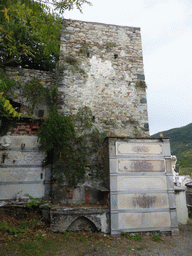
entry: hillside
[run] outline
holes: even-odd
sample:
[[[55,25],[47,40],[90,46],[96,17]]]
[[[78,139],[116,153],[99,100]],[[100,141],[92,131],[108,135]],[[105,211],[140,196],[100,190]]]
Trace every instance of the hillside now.
[[[176,155],[178,160],[177,165],[177,169],[181,175],[190,175],[192,172],[192,123],[183,127],[171,129],[172,130],[162,131],[164,137],[169,138],[170,138],[171,150],[172,155]],[[158,137],[159,133],[155,134],[150,137]]]

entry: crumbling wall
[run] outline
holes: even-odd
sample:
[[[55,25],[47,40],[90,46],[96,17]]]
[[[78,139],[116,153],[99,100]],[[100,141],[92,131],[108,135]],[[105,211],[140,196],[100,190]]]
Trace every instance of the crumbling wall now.
[[[5,70],[6,75],[8,75],[11,79],[18,80],[19,77],[24,83],[25,83],[35,78],[37,78],[45,88],[50,88],[55,84],[57,83],[55,70],[54,72],[48,71],[44,71],[32,69],[28,69],[17,67],[6,67]],[[34,116],[39,117],[43,117],[48,115],[48,108],[46,100],[42,100],[44,101],[40,102],[35,111]],[[14,92],[17,96],[18,94],[18,99],[13,99],[17,102],[22,103],[22,111],[25,116],[27,116],[27,105],[26,100],[24,97],[20,98],[20,92],[19,90]]]
[[[139,28],[128,27],[70,20],[64,20],[63,24],[64,28],[61,38],[61,48],[60,63],[59,90],[63,95],[63,100],[60,104],[60,111],[65,114],[77,114],[79,110],[83,106],[87,106],[91,109],[95,126],[100,130],[108,131],[108,135],[121,136],[144,137],[149,136],[148,130],[147,102],[146,97],[143,64],[141,37]],[[77,122],[77,126],[82,125]]]
[[[127,27],[70,20],[63,20],[63,32],[60,39],[61,43],[61,50],[59,66],[57,74],[49,72],[16,68],[6,68],[6,72],[10,77],[15,79],[15,75],[19,76],[25,82],[32,78],[37,77],[44,86],[49,87],[57,82],[59,86],[58,108],[61,113],[65,115],[72,115],[74,119],[74,123],[78,135],[91,136],[87,139],[89,146],[89,150],[87,153],[87,159],[85,179],[80,181],[75,188],[67,186],[67,181],[61,182],[53,174],[52,195],[52,200],[56,203],[71,203],[75,204],[80,203],[107,203],[107,192],[105,186],[105,181],[103,161],[107,159],[107,152],[101,148],[103,136],[118,136],[145,137],[149,136],[145,79],[144,75],[143,64],[141,37],[139,28]],[[36,116],[39,116],[38,111],[43,109],[45,117],[49,111],[45,102],[41,102],[36,112]]]

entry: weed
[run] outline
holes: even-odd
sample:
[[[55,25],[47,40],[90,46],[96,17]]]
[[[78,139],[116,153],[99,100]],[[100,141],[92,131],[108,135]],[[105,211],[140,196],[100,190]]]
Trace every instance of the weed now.
[[[142,237],[140,236],[141,235],[136,233],[135,235],[131,236],[131,239],[135,241],[141,241],[142,239]]]
[[[81,53],[88,56],[90,51],[90,46],[87,42],[83,42],[82,44],[81,42],[81,47],[79,51],[79,53]]]
[[[107,42],[106,45],[106,51],[107,53],[111,51],[113,47],[117,46],[116,45],[116,43],[111,42]]]
[[[103,120],[103,122],[107,125],[115,125],[115,121],[111,119],[107,120]]]
[[[127,237],[125,238],[131,239],[131,237],[129,233],[123,232],[122,231],[121,235]]]
[[[7,222],[3,222],[5,221],[1,222],[0,220],[0,230],[3,229],[8,229],[8,225]]]
[[[160,239],[162,238],[158,235],[154,236],[151,237],[151,239],[155,242],[159,242],[164,240],[162,239]]]
[[[65,231],[64,233],[63,231],[63,236],[64,234],[67,239],[69,236],[72,232],[70,231]]]
[[[147,86],[144,80],[138,80],[136,83],[136,87],[139,88],[144,88],[144,90]]]
[[[34,249],[33,250],[35,249],[36,251],[37,247],[37,244],[31,242],[27,243],[23,242],[21,245],[23,249],[28,250]]]
[[[40,206],[38,205],[41,204],[45,203],[45,201],[41,199],[37,198],[34,198],[28,194],[24,194],[24,196],[27,196],[30,200],[31,201],[27,203],[27,207],[29,208],[36,207]]]
[[[7,230],[10,234],[15,235],[19,233],[25,233],[26,231],[27,230],[18,229],[14,227],[15,228],[8,228]]]
[[[40,234],[38,234],[37,238],[36,236],[36,241],[41,242],[43,241],[42,235]]]
[[[71,65],[77,65],[78,61],[74,56],[70,55],[65,57],[65,62]]]
[[[79,236],[79,240],[83,242],[84,240],[85,242],[85,237],[81,235]]]
[[[26,221],[21,221],[19,225],[20,225],[21,228],[26,228],[28,226],[28,222]]]
[[[34,220],[30,219],[29,221],[29,225],[32,229],[36,227],[39,223],[39,221],[38,220]]]
[[[135,250],[143,250],[145,248],[142,246],[138,247],[136,247]]]
[[[187,221],[187,225],[192,226],[192,221],[191,223],[188,219]]]
[[[141,241],[142,240],[142,236],[141,238],[140,234],[137,233],[132,235],[129,233],[123,232],[120,234],[126,237],[126,238],[131,239],[135,241]]]

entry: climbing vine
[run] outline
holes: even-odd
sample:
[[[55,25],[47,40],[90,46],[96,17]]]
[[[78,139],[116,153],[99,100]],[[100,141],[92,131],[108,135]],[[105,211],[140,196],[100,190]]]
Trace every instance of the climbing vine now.
[[[25,99],[25,104],[28,109],[28,117],[33,114],[37,106],[45,98],[49,106],[49,114],[48,116],[41,125],[38,135],[40,147],[40,150],[46,153],[46,158],[42,164],[45,165],[52,164],[52,174],[65,179],[69,186],[76,186],[79,182],[84,180],[85,170],[89,169],[93,176],[100,177],[104,174],[102,173],[103,145],[103,141],[106,134],[99,132],[94,125],[95,119],[90,108],[88,106],[84,106],[79,109],[76,115],[72,116],[64,116],[59,113],[57,109],[58,88],[57,85],[53,85],[50,89],[43,87],[43,86],[36,77],[24,84],[18,77],[14,80],[10,79],[2,72],[2,81],[4,81],[1,90],[5,91],[6,97],[10,96],[10,100],[15,99],[20,100],[17,95],[18,91]],[[6,133],[11,124],[12,127],[14,118],[9,118],[7,120],[7,124]],[[78,129],[74,127],[77,120],[80,124]],[[94,154],[94,160],[91,160]],[[5,95],[2,92],[0,95]]]
[[[48,89],[43,86],[37,78],[34,78],[32,79],[26,83],[25,84],[23,87],[22,94],[21,96],[26,98],[26,100],[28,104],[27,109],[28,107],[28,115],[32,115],[33,114],[36,107],[44,98],[48,93]]]
[[[47,153],[47,156],[44,162],[45,165],[52,164],[53,168],[53,175],[57,181],[59,180],[63,182],[63,179],[67,181],[68,186],[76,186],[79,182],[84,180],[85,171],[88,166],[93,176],[100,177],[104,174],[102,172],[103,148],[103,141],[106,134],[104,133],[100,133],[93,125],[94,121],[90,107],[85,106],[79,109],[77,115],[73,116],[63,116],[59,114],[55,105],[51,110],[48,119],[44,121],[40,129],[38,134],[40,146],[41,150]],[[78,135],[75,131],[75,127],[74,124],[75,120],[79,120],[81,123],[81,131]],[[96,161],[90,161],[90,160],[94,153]]]

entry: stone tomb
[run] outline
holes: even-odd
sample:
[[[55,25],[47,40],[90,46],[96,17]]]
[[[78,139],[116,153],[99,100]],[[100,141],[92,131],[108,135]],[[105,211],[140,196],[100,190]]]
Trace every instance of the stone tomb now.
[[[112,235],[118,235],[122,232],[170,231],[175,236],[178,232],[178,225],[174,191],[171,164],[171,157],[169,139],[146,139],[108,138],[109,156],[110,195],[111,232]]]
[[[49,197],[50,187],[50,170],[48,167],[44,168],[42,166],[42,162],[45,156],[42,152],[39,152],[38,147],[37,136],[33,135],[8,135],[1,137],[0,146],[0,196],[0,200],[13,200],[17,198],[20,199],[26,199],[25,193],[35,198]],[[4,141],[9,143],[6,144],[5,145]]]

